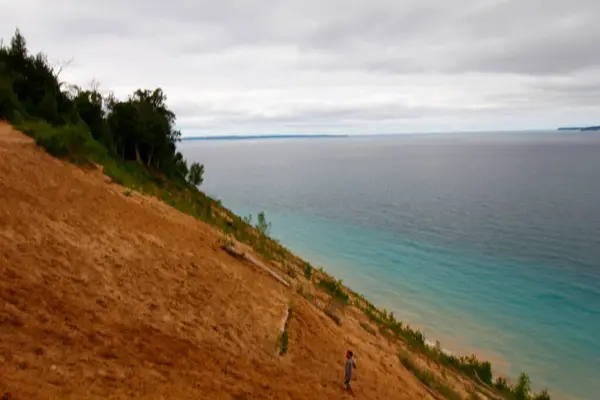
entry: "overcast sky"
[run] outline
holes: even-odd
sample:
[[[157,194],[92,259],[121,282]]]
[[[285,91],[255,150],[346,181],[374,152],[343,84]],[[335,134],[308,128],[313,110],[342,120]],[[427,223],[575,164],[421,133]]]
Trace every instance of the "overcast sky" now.
[[[68,82],[88,87],[93,78],[100,82],[102,90],[124,97],[137,88],[162,87],[185,135],[272,133],[390,133],[473,130],[552,128],[561,125],[600,124],[600,0],[168,0],[0,0],[0,36],[7,41],[19,26],[33,52],[43,50],[53,63],[74,59],[60,77]]]

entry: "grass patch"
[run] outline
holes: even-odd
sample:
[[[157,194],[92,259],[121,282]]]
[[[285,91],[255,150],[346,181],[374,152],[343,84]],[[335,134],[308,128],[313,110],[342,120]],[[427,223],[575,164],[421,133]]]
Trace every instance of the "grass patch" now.
[[[317,286],[329,294],[334,298],[338,299],[344,303],[347,304],[349,300],[349,296],[345,292],[341,283],[333,278],[327,277],[323,277],[317,284]]]
[[[18,129],[34,139],[37,145],[41,147],[47,152],[52,155],[59,158],[66,159],[77,164],[91,164],[91,161],[96,161],[106,156],[106,149],[100,144],[93,139],[88,129],[85,125],[67,125],[55,127],[44,121],[30,121],[17,125]]]
[[[416,378],[429,388],[442,395],[447,399],[454,400],[462,400],[462,396],[452,388],[440,380],[433,374],[429,371],[418,366],[407,352],[401,351],[398,354],[398,358],[403,366],[414,374]]]
[[[131,197],[132,195],[132,191],[131,189],[128,189],[124,190],[123,194],[127,197]]]
[[[282,355],[286,354],[288,350],[289,340],[289,336],[287,330],[285,330],[282,335],[281,340],[281,349],[280,354]]]
[[[374,336],[376,336],[376,332],[369,324],[362,322],[360,322],[360,326],[366,331],[370,334]]]
[[[408,344],[410,348],[422,350],[424,353],[428,348],[425,344],[425,339],[422,332],[411,329],[407,324],[406,326],[400,321],[396,321],[392,313],[388,314],[385,310],[381,312],[368,304],[363,310],[366,316],[380,327],[380,330],[388,331],[402,339]]]
[[[312,277],[313,272],[313,268],[312,267],[309,263],[305,263],[304,270],[304,275],[306,279],[310,281]]]

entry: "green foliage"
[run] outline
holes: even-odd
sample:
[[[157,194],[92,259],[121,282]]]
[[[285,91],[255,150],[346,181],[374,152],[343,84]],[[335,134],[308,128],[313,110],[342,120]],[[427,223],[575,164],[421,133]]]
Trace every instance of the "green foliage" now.
[[[124,195],[127,197],[131,197],[132,195],[132,191],[131,189],[127,189],[124,191]]]
[[[188,182],[193,185],[195,186],[199,186],[203,183],[204,165],[194,162],[190,167],[188,178]]]
[[[312,267],[309,263],[305,263],[304,270],[304,275],[306,279],[310,281],[312,277],[313,271],[312,273],[313,268]]]
[[[57,157],[65,158],[77,163],[85,163],[98,160],[106,155],[106,149],[92,138],[85,125],[66,125],[59,127],[54,127],[44,121],[39,122],[29,122],[17,126],[21,131],[34,138],[37,144],[45,149],[49,153]]]
[[[513,390],[515,398],[515,400],[526,400],[530,399],[531,385],[530,377],[523,373],[521,373],[519,377],[516,385]]]
[[[108,150],[115,151],[114,138],[105,116],[104,109],[107,105],[106,102],[96,90],[90,91],[84,91],[80,90],[76,95],[73,100],[76,110],[81,118],[87,125],[93,138],[104,145]]]
[[[333,297],[339,299],[344,303],[348,303],[349,297],[345,292],[342,285],[338,281],[333,278],[325,277],[318,282],[317,286],[324,290]]]
[[[20,123],[24,121],[22,115],[23,109],[16,95],[13,90],[12,83],[10,80],[3,76],[2,66],[0,63],[0,119],[4,119],[16,123]]]
[[[288,349],[289,339],[287,330],[285,330],[282,335],[281,340],[281,354],[283,354],[287,353]]]
[[[498,391],[502,393],[510,391],[510,387],[506,378],[502,377],[497,377],[493,385]]]
[[[433,390],[443,395],[446,399],[457,400],[462,400],[462,396],[452,388],[448,386],[438,379],[429,370],[419,367],[414,361],[409,353],[405,351],[399,351],[398,357],[402,365],[408,370],[412,372],[418,380]]]
[[[261,233],[264,235],[268,235],[270,231],[271,225],[271,224],[266,218],[265,213],[262,211],[258,213],[257,218],[256,229]]]
[[[136,90],[126,101],[120,101],[113,97],[103,98],[97,90],[83,90],[76,88],[70,92],[63,91],[63,83],[58,80],[61,69],[56,70],[50,66],[44,54],[33,55],[28,52],[25,39],[17,29],[9,46],[0,46],[0,118],[19,124],[32,120],[41,121],[58,130],[48,134],[36,136],[36,141],[51,154],[77,161],[85,158],[86,147],[91,143],[94,152],[110,153],[124,161],[134,161],[161,172],[170,177],[183,181],[188,173],[188,167],[182,155],[176,151],[176,145],[182,134],[175,128],[175,115],[166,105],[166,96],[160,88],[152,90]],[[36,127],[39,132],[48,132],[48,127]],[[196,168],[195,179],[202,176]]]
[[[441,352],[436,354],[436,358],[445,365],[453,367],[468,376],[476,378],[489,385],[493,385],[493,379],[491,363],[487,361],[481,361],[474,355],[466,357],[458,357]]]
[[[550,400],[550,396],[547,390],[545,388],[543,391],[538,394],[534,396],[533,400]]]

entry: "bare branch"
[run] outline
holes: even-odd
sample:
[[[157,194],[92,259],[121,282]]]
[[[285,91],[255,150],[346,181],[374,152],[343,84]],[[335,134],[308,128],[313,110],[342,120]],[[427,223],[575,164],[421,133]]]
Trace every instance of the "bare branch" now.
[[[72,64],[74,60],[72,57],[71,59],[65,60],[62,61],[58,63],[58,71],[55,72],[54,75],[57,80],[64,69]],[[53,71],[57,68],[55,67],[54,66]]]
[[[89,85],[92,92],[99,92],[100,82],[94,78],[90,83],[90,85]]]

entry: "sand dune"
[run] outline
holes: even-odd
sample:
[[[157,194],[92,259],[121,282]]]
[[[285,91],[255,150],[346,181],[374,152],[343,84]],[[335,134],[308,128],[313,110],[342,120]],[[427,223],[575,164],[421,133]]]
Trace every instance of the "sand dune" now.
[[[154,199],[135,193],[127,197],[122,187],[112,183],[99,170],[85,170],[47,155],[25,136],[4,125],[0,126],[0,394],[12,399],[72,399],[141,398],[164,399],[337,399],[351,398],[342,388],[345,349],[354,349],[358,366],[354,384],[357,399],[415,399],[432,398],[414,376],[400,365],[393,344],[378,336],[372,336],[359,326],[360,312],[350,308],[341,328],[292,289],[287,289],[271,277],[234,258],[215,245],[220,234],[210,227]],[[289,323],[289,352],[283,356],[275,354],[282,319],[289,304],[293,304],[293,316]]]

